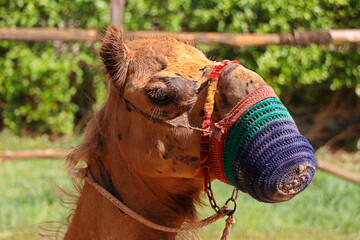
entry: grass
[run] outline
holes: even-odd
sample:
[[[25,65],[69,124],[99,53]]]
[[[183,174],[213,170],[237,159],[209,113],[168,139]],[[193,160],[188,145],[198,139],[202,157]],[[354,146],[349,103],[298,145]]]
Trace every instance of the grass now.
[[[14,150],[31,149],[35,149],[58,148],[67,148],[73,146],[75,146],[77,142],[81,139],[81,136],[64,136],[61,138],[55,140],[57,141],[50,141],[47,136],[43,135],[38,137],[17,137],[9,133],[9,132],[5,130],[0,133],[0,151],[5,150]]]
[[[254,200],[246,194],[241,194],[238,199],[238,208],[235,216],[236,222],[233,227],[232,231],[232,235],[243,236],[242,239],[320,239],[319,236],[324,236],[329,235],[329,238],[323,237],[321,239],[360,239],[360,186],[346,181],[322,172],[318,171],[315,177],[314,181],[310,187],[290,201],[277,204],[267,204],[258,202]],[[231,192],[231,188],[225,189],[222,183],[214,183],[215,195],[218,199],[218,202],[224,202]],[[220,230],[225,223],[219,222],[209,226],[204,234],[204,239],[217,239]],[[201,211],[203,216],[211,213],[210,209],[205,208]],[[211,238],[212,234],[218,235]]]
[[[312,185],[292,200],[284,203],[276,204],[266,204],[257,202],[246,194],[241,193],[238,200],[238,207],[235,216],[236,221],[231,232],[231,239],[255,239],[259,240],[266,239],[320,239],[351,240],[360,239],[360,186],[323,172],[318,171]],[[25,239],[39,239],[37,232],[38,224],[45,221],[65,219],[68,214],[67,209],[61,206],[58,200],[56,184],[66,188],[71,185],[70,179],[66,176],[63,161],[49,159],[0,163],[0,239],[8,240]],[[65,147],[61,140],[51,143],[46,138],[26,139],[19,139],[4,132],[0,137],[0,150],[9,149],[24,149],[44,147]],[[200,234],[201,239],[219,239],[225,222],[221,220],[203,230]],[[231,188],[215,180],[213,185],[215,196],[219,205],[225,202],[232,192]],[[199,208],[202,217],[213,214],[213,210],[208,206]]]
[[[33,160],[29,161],[7,162],[0,165],[0,195],[2,196],[0,199],[0,229],[12,229],[35,226],[36,224],[47,220],[64,219],[65,213],[58,201],[56,183],[60,186],[70,185],[70,181],[65,175],[65,170],[63,167],[63,162],[58,160]]]

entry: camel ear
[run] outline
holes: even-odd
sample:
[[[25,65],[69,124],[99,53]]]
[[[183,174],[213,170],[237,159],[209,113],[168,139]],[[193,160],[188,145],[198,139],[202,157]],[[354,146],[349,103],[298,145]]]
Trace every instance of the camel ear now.
[[[124,85],[127,73],[129,61],[129,55],[130,51],[127,47],[124,41],[123,33],[122,29],[115,26],[109,26],[103,39],[102,44],[100,51],[100,56],[112,83],[113,83],[117,86],[121,87]]]

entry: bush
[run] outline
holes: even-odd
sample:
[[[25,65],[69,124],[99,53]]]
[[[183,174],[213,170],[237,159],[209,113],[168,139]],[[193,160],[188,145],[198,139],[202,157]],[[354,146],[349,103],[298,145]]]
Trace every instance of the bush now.
[[[97,47],[84,44],[52,43],[30,43],[0,42],[0,49],[0,84],[0,107],[6,127],[17,133],[22,129],[29,131],[64,133],[72,131],[75,123],[83,114],[82,109],[91,109],[92,105],[82,106],[77,96],[84,95],[83,91],[94,98],[104,95],[104,86],[97,88],[92,85],[100,86],[103,79],[95,51]],[[360,25],[360,6],[357,0],[270,1],[264,0],[226,0],[220,1],[210,0],[128,0],[125,8],[124,25],[126,30],[206,31],[256,33],[281,33],[295,30],[320,30],[356,28]],[[330,103],[331,96],[316,100],[316,96],[325,92],[329,94],[338,89],[347,89],[348,93],[360,95],[360,48],[355,46],[321,46],[311,45],[306,47],[284,46],[252,47],[238,47],[197,45],[209,56],[216,56],[216,59],[238,59],[247,67],[259,73],[268,83],[272,85],[285,102],[295,104],[294,111],[304,112],[303,107]],[[21,0],[6,1],[0,8],[0,26],[47,27],[105,28],[109,20],[109,3],[104,0],[87,0],[63,1],[43,0],[39,1]],[[319,111],[319,107],[313,108],[312,112]],[[95,89],[102,89],[95,93]]]
[[[15,133],[60,134],[73,132],[75,121],[83,115],[84,109],[89,110],[96,96],[95,87],[99,85],[101,90],[106,89],[101,85],[103,80],[97,55],[96,46],[83,43],[69,43],[59,42],[47,43],[17,42],[1,41],[0,46],[0,102],[0,109],[5,126]],[[43,0],[39,1],[23,0],[13,0],[2,3],[0,10],[0,27],[53,27],[106,28],[109,17],[109,7],[107,1],[103,0],[90,1],[86,0],[63,1]],[[91,98],[83,101],[78,95]]]

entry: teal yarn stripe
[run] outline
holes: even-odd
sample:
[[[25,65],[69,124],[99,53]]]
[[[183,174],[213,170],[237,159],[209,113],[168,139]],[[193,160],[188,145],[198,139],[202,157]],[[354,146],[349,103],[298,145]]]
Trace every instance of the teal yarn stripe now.
[[[247,145],[256,134],[274,121],[289,120],[293,121],[292,117],[286,108],[281,102],[281,101],[275,98],[268,98],[259,102],[248,109],[236,122],[229,130],[224,143],[222,156],[224,173],[227,181],[234,186],[236,186],[233,176],[233,169],[237,151],[239,147],[245,148]]]

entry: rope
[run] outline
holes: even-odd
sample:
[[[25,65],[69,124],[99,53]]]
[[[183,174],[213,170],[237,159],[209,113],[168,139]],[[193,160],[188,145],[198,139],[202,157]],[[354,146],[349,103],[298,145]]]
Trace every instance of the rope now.
[[[69,168],[68,171],[68,175],[72,178],[84,179],[84,180],[114,205],[129,216],[135,220],[151,228],[165,232],[171,232],[176,233],[195,230],[205,227],[221,219],[227,215],[227,209],[225,209],[199,221],[195,224],[190,226],[186,226],[181,228],[174,228],[160,225],[149,220],[141,216],[129,208],[100,185],[94,181],[94,179],[91,174],[87,168]]]
[[[233,224],[235,223],[235,219],[231,216],[229,216],[226,220],[226,224],[224,229],[223,232],[222,236],[220,240],[227,240],[229,238],[230,234],[230,232],[232,225]]]
[[[185,128],[186,128],[202,132],[206,132],[210,134],[213,132],[209,129],[204,129],[197,127],[192,126],[188,124],[184,124],[178,123],[173,122],[173,120],[165,120],[161,119],[151,116],[144,112],[133,104],[128,100],[121,95],[118,96],[122,99],[123,99],[126,104],[132,107],[135,111],[139,113],[144,117],[156,123],[166,124],[176,128],[180,127]]]

